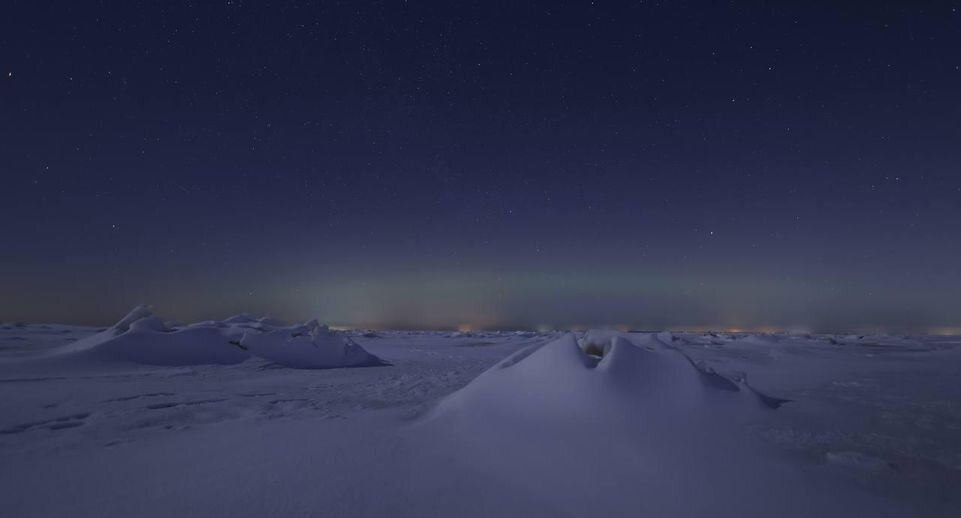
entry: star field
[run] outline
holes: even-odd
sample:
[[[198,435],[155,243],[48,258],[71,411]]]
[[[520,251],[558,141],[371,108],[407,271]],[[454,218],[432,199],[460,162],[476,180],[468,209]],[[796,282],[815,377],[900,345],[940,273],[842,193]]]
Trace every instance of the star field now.
[[[3,180],[0,319],[105,323],[142,301],[180,319],[200,319],[246,310],[291,318],[313,317],[341,325],[419,327],[511,327],[611,325],[657,328],[768,327],[785,329],[927,331],[961,326],[961,96],[961,15],[959,2],[572,2],[235,2],[12,2],[0,24],[0,170]]]

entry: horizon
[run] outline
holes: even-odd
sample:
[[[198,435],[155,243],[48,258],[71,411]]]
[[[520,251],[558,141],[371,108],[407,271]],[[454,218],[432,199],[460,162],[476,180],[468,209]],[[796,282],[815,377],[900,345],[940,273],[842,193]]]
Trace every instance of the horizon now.
[[[610,330],[631,333],[655,333],[664,332],[706,334],[717,333],[734,335],[739,334],[835,335],[874,335],[961,336],[961,326],[948,326],[889,328],[874,326],[863,326],[850,328],[808,327],[797,325],[769,325],[761,324],[741,326],[734,326],[719,324],[693,324],[664,327],[634,325],[623,323],[576,324],[516,323],[479,325],[464,321],[458,325],[426,327],[402,322],[389,323],[354,323],[330,321],[314,316],[291,318],[282,315],[241,312],[226,314],[208,314],[194,318],[167,318],[163,312],[156,315],[170,325],[183,326],[201,322],[219,321],[242,315],[248,316],[256,320],[267,319],[293,325],[314,320],[335,330],[346,331],[450,332],[474,333],[495,332],[533,332],[537,333],[568,332],[582,333],[591,330]],[[114,325],[124,313],[119,313],[117,318],[107,321],[46,321],[0,320],[0,325],[9,326],[26,325],[30,326],[49,325],[60,325],[105,328]],[[146,308],[155,309],[154,305],[144,304]]]

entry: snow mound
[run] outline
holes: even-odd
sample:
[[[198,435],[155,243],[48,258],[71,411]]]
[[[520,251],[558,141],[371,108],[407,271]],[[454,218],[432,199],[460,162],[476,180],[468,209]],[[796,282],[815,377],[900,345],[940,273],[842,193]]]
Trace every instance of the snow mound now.
[[[235,364],[246,360],[249,356],[245,351],[233,344],[216,329],[203,327],[166,331],[154,330],[150,326],[136,327],[139,321],[131,325],[131,330],[99,345],[89,352],[100,358],[120,360],[151,365],[176,366],[207,364]]]
[[[474,411],[474,407],[499,408],[498,413],[516,412],[520,415],[574,416],[580,413],[593,419],[621,419],[619,415],[635,413],[639,405],[646,405],[645,413],[650,418],[656,413],[659,420],[647,419],[646,426],[657,426],[668,421],[686,420],[689,414],[750,414],[767,406],[743,381],[725,378],[711,369],[695,363],[680,352],[663,344],[668,336],[647,335],[632,342],[624,334],[613,331],[591,331],[579,342],[572,333],[545,345],[519,351],[479,377],[463,389],[440,403],[437,413]],[[586,346],[603,350],[603,356],[598,360],[584,353]]]
[[[573,334],[516,352],[440,402],[419,425],[418,433],[434,450],[433,455],[468,472],[490,477],[507,487],[521,488],[532,501],[551,501],[572,516],[625,516],[625,508],[640,516],[771,516],[846,515],[868,505],[878,507],[865,496],[836,488],[821,472],[819,464],[806,465],[803,470],[778,456],[750,430],[776,414],[744,381],[724,378],[708,366],[696,364],[671,344],[672,335],[589,333],[583,341],[606,350],[600,360],[587,355]],[[425,483],[443,488],[447,479],[425,475]]]
[[[104,343],[109,341],[126,332],[130,331],[131,325],[140,320],[145,319],[153,319],[154,317],[150,307],[146,305],[138,305],[112,326],[105,329],[93,335],[77,341],[66,346],[57,351],[59,353],[89,351]],[[143,326],[156,326],[155,321]],[[167,326],[160,324],[165,328]]]
[[[160,318],[154,317],[148,306],[138,306],[116,324],[101,332],[63,348],[57,354],[76,353],[92,358],[152,365],[175,366],[206,364],[234,364],[246,360],[250,355],[234,344],[216,327],[201,326],[178,329],[169,328]]]
[[[236,364],[254,356],[288,367],[299,368],[322,368],[379,365],[385,364],[381,359],[369,353],[344,334],[331,331],[314,320],[299,325],[285,326],[279,321],[265,318],[257,320],[245,314],[236,315],[221,321],[204,321],[177,328],[170,328],[146,306],[137,306],[113,327],[58,349],[53,354],[59,357],[68,354],[104,361],[116,361],[159,366],[181,366],[207,364]]]
[[[252,354],[286,367],[317,369],[326,368],[383,365],[383,361],[365,350],[344,333],[334,332],[313,320],[303,325],[263,332],[251,331],[245,333],[239,344]]]

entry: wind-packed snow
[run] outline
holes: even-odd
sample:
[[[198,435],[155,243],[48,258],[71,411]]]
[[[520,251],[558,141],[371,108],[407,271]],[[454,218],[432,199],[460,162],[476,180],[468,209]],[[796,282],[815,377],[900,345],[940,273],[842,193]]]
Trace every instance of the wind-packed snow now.
[[[473,516],[703,516],[716,517],[789,516],[961,516],[961,338],[717,333],[667,334],[596,332],[581,335],[473,331],[469,333],[376,331],[332,332],[313,322],[293,326],[244,316],[172,328],[143,309],[107,330],[59,325],[0,324],[0,516],[35,517]],[[189,332],[212,336],[225,350],[250,355],[238,363],[151,365],[102,353],[133,339]],[[290,369],[354,355],[357,346],[390,366],[371,368]],[[763,397],[790,400],[775,410]],[[583,352],[592,344],[602,351],[599,359]],[[277,346],[260,358],[257,347]],[[332,341],[339,347],[317,353]]]

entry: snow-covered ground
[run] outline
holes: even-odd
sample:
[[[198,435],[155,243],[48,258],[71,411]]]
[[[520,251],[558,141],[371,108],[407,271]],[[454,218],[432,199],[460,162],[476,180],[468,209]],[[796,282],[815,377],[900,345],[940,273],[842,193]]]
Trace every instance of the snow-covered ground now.
[[[686,516],[961,516],[961,337],[598,333],[575,337],[560,333],[332,332],[314,323],[290,327],[242,316],[193,326],[174,326],[142,313],[105,330],[61,325],[0,325],[0,516],[227,516]]]

